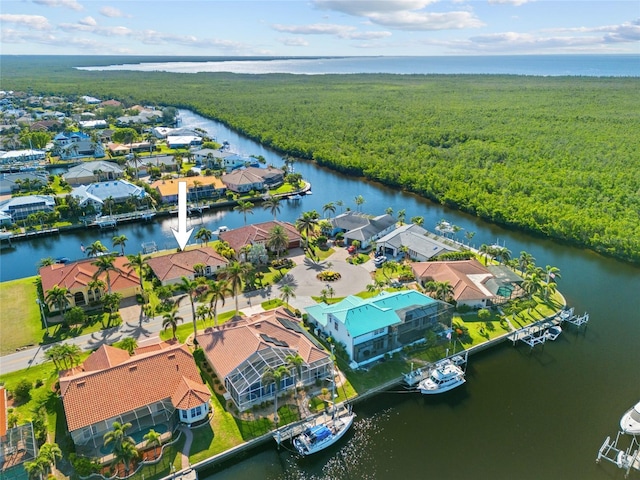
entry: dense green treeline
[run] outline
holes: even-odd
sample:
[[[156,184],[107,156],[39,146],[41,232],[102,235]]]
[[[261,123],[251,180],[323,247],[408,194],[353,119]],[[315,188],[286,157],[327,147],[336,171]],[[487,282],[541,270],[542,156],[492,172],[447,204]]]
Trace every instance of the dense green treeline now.
[[[513,226],[591,248],[596,251],[640,263],[640,163],[638,143],[640,136],[640,80],[635,78],[608,78],[417,75],[353,75],[319,76],[149,73],[135,72],[84,72],[67,68],[73,59],[63,58],[54,64],[34,66],[22,58],[2,58],[2,88],[117,98],[132,103],[159,103],[186,107],[218,120],[272,147],[354,175],[360,175],[407,190],[498,223]]]

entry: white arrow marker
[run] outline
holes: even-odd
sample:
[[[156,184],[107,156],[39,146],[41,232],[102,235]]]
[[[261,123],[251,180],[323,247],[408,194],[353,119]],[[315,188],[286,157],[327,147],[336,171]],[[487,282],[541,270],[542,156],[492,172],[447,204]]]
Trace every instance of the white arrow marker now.
[[[180,250],[184,250],[185,247],[193,231],[193,228],[187,231],[187,190],[187,185],[185,181],[180,181],[178,184],[178,230],[172,229],[174,235],[179,245]]]

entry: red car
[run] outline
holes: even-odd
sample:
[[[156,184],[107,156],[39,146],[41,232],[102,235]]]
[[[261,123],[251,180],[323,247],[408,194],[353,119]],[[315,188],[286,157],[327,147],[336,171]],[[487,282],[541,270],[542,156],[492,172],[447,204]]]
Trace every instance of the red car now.
[[[354,254],[356,251],[356,247],[352,245],[350,245],[347,249],[348,253],[350,254]]]

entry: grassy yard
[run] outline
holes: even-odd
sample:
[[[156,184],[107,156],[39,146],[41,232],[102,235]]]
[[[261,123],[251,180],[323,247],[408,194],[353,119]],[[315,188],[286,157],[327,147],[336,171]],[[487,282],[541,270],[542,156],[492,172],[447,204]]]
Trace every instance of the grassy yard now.
[[[185,317],[183,323],[179,325],[176,331],[176,336],[181,343],[185,343],[186,339],[193,334],[193,323],[189,313],[189,315]],[[225,323],[233,317],[235,313],[233,310],[229,312],[225,312],[218,315],[218,325]],[[170,328],[165,330],[161,331],[159,335],[161,340],[168,340],[172,338],[172,332]],[[199,330],[200,330],[213,325],[213,323],[209,324],[203,326],[202,321],[198,321],[197,324]],[[239,312],[240,315],[245,315],[241,312]]]
[[[17,348],[41,343],[45,332],[41,321],[39,308],[36,302],[37,294],[37,276],[0,283],[0,354],[4,355],[15,352]]]

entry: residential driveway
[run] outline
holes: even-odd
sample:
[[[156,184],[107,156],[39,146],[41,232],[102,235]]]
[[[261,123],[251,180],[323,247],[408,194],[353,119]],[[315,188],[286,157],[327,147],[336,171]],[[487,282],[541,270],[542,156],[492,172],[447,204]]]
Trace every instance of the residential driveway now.
[[[276,288],[279,296],[280,287],[284,285],[292,285],[296,297],[291,299],[289,303],[296,308],[302,308],[317,303],[310,298],[314,296],[320,296],[322,290],[330,286],[334,289],[336,297],[342,297],[362,292],[372,282],[371,271],[375,268],[370,260],[363,265],[350,265],[346,260],[349,256],[346,249],[337,247],[335,253],[324,261],[316,262],[305,257],[302,253],[294,254],[291,258],[297,265],[286,274],[284,279],[277,284]],[[318,279],[315,275],[326,270],[337,271],[342,276],[339,280],[331,282],[325,282]]]

